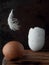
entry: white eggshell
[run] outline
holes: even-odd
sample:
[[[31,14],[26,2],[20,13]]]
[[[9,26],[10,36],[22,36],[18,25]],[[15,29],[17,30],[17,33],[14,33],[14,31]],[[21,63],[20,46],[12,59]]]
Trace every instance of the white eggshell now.
[[[33,51],[37,51],[42,49],[44,45],[45,41],[45,30],[44,29],[39,27],[34,27],[36,28],[31,28],[29,29],[28,40],[28,44],[31,50],[32,49]]]

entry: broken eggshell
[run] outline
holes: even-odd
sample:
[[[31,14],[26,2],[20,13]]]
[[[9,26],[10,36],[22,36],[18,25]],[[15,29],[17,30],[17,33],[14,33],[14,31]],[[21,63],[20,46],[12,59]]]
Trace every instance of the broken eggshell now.
[[[38,51],[42,49],[44,45],[45,41],[45,30],[43,28],[37,27],[33,27],[35,28],[31,28],[29,29],[28,40],[28,44],[31,50],[36,51]]]

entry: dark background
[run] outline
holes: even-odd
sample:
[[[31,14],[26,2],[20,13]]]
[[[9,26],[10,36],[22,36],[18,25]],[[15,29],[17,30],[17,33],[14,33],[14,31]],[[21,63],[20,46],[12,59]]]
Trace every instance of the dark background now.
[[[28,32],[30,27],[33,27],[38,26],[44,28],[46,33],[45,38],[46,38],[45,41],[45,45],[43,49],[42,50],[42,51],[46,51],[44,52],[49,51],[49,0],[0,0],[0,64],[1,62],[3,57],[2,50],[3,46],[9,41],[14,40],[19,41],[23,44],[25,49],[29,49],[28,44]],[[19,31],[15,31],[15,32],[9,29],[9,27],[7,23],[7,19],[9,14],[12,8],[13,10],[14,8],[14,17],[16,17],[19,21],[19,25],[20,23],[21,27]]]

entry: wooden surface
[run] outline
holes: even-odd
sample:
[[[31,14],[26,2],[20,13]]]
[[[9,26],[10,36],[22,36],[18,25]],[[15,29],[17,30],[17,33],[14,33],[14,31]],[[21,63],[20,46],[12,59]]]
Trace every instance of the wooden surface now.
[[[11,61],[7,61],[6,64],[7,65],[49,65],[49,52],[34,52],[30,50],[25,50],[24,55],[25,56],[20,59],[15,59]],[[3,64],[5,65],[4,62]]]

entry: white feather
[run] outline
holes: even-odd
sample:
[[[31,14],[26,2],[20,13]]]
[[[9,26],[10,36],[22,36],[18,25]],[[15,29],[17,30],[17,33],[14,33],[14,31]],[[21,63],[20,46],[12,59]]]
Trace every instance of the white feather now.
[[[18,21],[17,18],[13,18],[13,9],[12,9],[8,17],[8,24],[10,29],[14,31],[19,30],[20,26]]]
[[[32,49],[33,51],[37,51],[43,48],[45,41],[45,30],[44,29],[39,27],[34,27],[36,28],[31,28],[29,29],[28,40],[28,44],[31,50]]]

